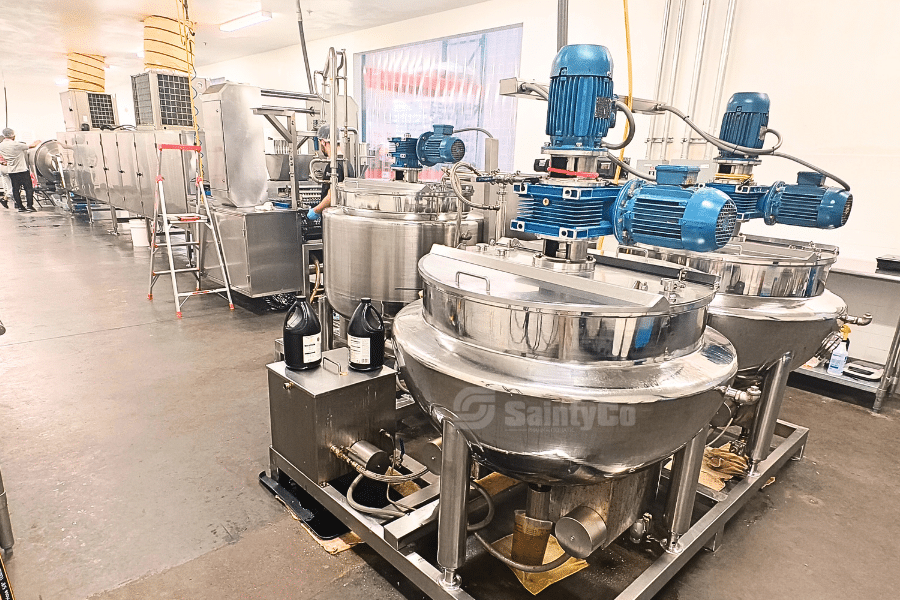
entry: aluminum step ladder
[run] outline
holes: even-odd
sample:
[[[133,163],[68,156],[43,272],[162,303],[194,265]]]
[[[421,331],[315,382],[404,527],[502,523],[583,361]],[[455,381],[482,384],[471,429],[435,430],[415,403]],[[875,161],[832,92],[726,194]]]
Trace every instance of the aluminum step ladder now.
[[[230,309],[234,310],[229,276],[216,221],[211,208],[205,199],[202,175],[198,175],[196,180],[197,194],[195,212],[181,213],[168,213],[166,205],[163,179],[161,172],[162,152],[166,150],[175,150],[183,152],[201,152],[201,147],[196,145],[159,144],[158,149],[157,193],[155,198],[152,229],[148,299],[153,300],[153,287],[161,275],[170,274],[176,307],[176,318],[182,318],[182,306],[190,297],[209,294],[226,295]],[[203,227],[207,228],[212,236],[219,263],[223,274],[224,287],[203,290],[201,278],[203,274],[203,238],[200,234]],[[178,273],[192,273],[196,279],[196,288],[189,292],[179,292],[177,278]],[[175,268],[173,248],[185,247],[188,254],[188,265],[183,268]],[[164,246],[168,260],[168,269],[156,270],[155,265],[157,253]],[[184,242],[172,242],[172,235],[184,234]],[[191,258],[196,248],[196,258]]]

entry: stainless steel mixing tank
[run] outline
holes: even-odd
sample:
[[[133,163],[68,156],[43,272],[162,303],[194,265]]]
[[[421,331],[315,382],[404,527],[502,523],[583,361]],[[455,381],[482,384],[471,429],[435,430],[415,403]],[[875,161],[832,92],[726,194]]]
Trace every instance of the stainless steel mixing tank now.
[[[326,294],[335,311],[346,318],[350,317],[362,297],[370,297],[386,318],[391,318],[405,305],[419,298],[422,284],[416,268],[418,260],[428,252],[434,244],[457,245],[460,231],[464,242],[477,242],[484,220],[480,217],[463,215],[459,226],[457,222],[457,199],[451,189],[438,183],[413,183],[377,180],[348,179],[339,185],[335,205],[323,213],[323,228],[326,268]]]
[[[438,425],[448,416],[469,440],[474,458],[509,476],[537,484],[586,483],[631,472],[664,459],[693,438],[722,405],[723,395],[716,388],[730,382],[738,368],[734,349],[724,336],[706,326],[707,309],[714,296],[713,286],[682,279],[687,270],[670,269],[676,276],[667,279],[630,270],[625,259],[615,266],[596,264],[576,275],[545,268],[540,254],[522,249],[483,245],[469,251],[437,246],[418,263],[424,286],[424,298],[401,311],[393,322],[398,365],[414,397]]]

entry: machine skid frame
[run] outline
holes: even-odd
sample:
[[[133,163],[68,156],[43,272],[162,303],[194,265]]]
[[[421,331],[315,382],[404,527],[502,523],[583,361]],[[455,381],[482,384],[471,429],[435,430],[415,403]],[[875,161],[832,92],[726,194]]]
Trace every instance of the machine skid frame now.
[[[274,449],[270,447],[270,473],[276,481],[280,472],[288,476],[433,600],[483,600],[466,592],[465,577],[461,589],[449,589],[441,585],[442,569],[417,552],[413,541],[423,536],[436,534],[439,480],[423,489],[421,501],[417,509],[403,517],[387,522],[363,514],[350,507],[344,495],[330,486],[320,486],[305,475]],[[758,465],[758,476],[746,476],[722,492],[714,492],[698,485],[694,514],[702,513],[699,519],[693,520],[690,529],[678,539],[677,552],[664,552],[624,589],[614,600],[650,600],[703,548],[714,551],[721,545],[725,526],[765,483],[791,459],[800,460],[808,438],[807,428],[779,420],[776,426],[772,452]],[[418,468],[416,463],[408,467]]]

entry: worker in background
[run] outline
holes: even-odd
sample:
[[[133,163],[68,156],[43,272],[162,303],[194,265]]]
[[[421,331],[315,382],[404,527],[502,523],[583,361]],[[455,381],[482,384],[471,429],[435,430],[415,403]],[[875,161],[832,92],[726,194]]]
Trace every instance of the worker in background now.
[[[3,139],[0,143],[0,157],[6,165],[12,186],[12,195],[15,205],[19,212],[37,212],[33,205],[34,193],[32,182],[26,159],[26,153],[28,149],[37,147],[41,142],[38,140],[29,145],[23,142],[15,142],[15,131],[9,128],[2,129]],[[21,204],[20,188],[24,188],[26,193],[27,207]],[[8,202],[4,199],[2,203],[4,207],[8,208]]]
[[[0,159],[0,203],[4,208],[8,208],[8,200],[12,194],[12,185],[8,175],[8,168],[4,160]]]
[[[325,209],[331,205],[332,193],[330,180],[331,174],[331,167],[329,163],[324,170],[320,203],[308,211],[307,218],[311,220],[318,220]],[[322,124],[317,131],[317,137],[319,141],[319,146],[322,150],[326,158],[330,158],[332,150],[330,142],[330,126],[327,124]],[[344,180],[344,170],[340,159],[337,164],[339,182]]]

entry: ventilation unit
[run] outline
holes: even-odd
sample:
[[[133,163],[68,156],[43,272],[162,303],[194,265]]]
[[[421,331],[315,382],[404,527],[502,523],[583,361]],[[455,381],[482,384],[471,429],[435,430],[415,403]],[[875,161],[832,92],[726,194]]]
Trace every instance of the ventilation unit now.
[[[105,128],[110,129],[119,126],[118,114],[114,95],[76,90],[71,90],[60,93],[62,107],[67,131],[75,131]]]
[[[207,81],[203,79],[194,79],[193,91],[189,76],[172,72],[152,70],[132,76],[132,88],[135,111],[135,122],[138,127],[154,129],[192,129],[194,125],[194,113],[200,110],[199,96],[207,88]],[[191,106],[191,93],[194,93],[194,110]]]

